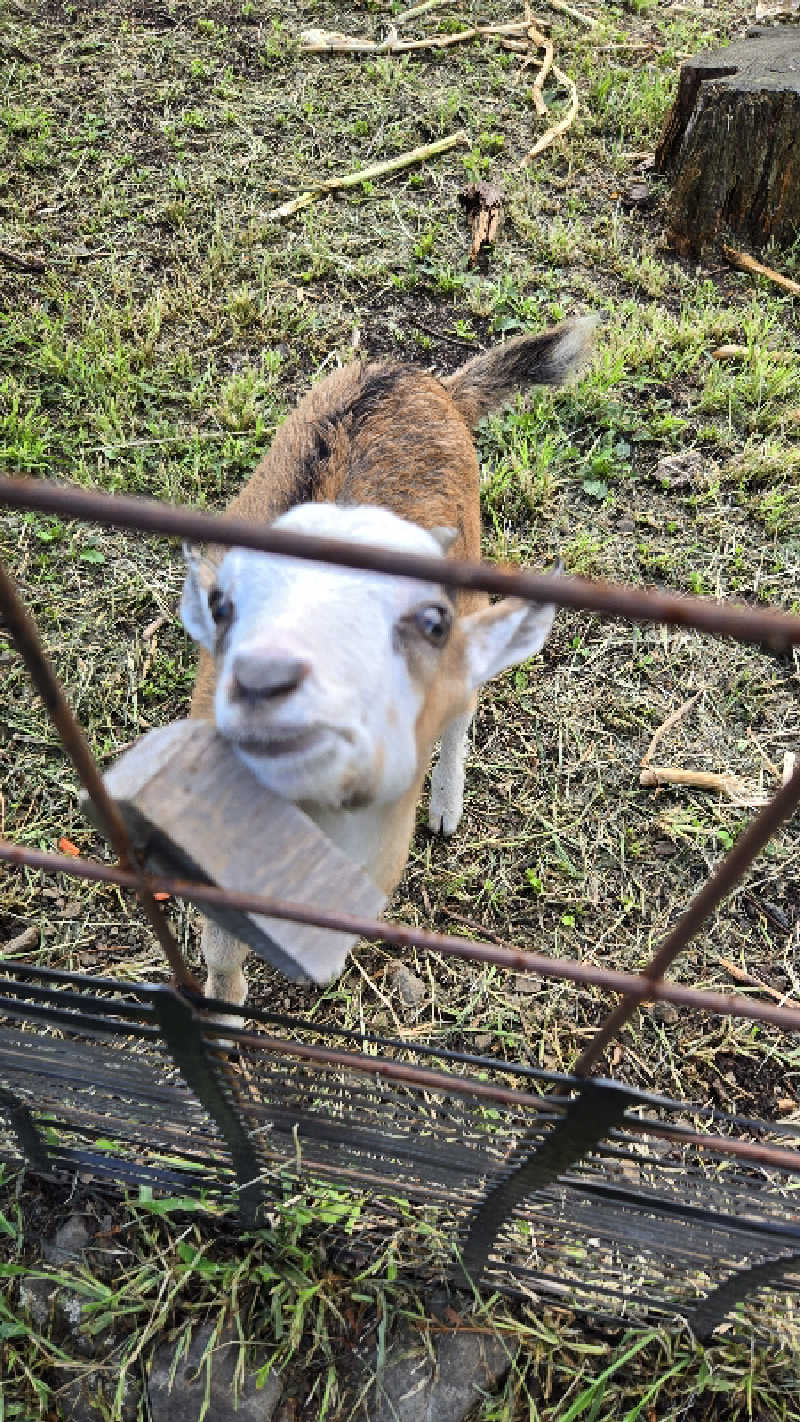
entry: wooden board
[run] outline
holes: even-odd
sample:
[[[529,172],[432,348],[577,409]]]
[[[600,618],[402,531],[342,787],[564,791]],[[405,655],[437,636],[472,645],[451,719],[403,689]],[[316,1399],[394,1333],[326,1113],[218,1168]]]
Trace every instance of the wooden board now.
[[[304,904],[310,908],[376,917],[385,905],[385,897],[360,867],[344,856],[305,813],[263,787],[208,722],[189,720],[170,724],[147,734],[104,775],[105,784],[122,812],[134,842],[151,872],[201,879],[216,886]],[[342,970],[355,936],[206,904],[201,910],[290,978],[326,983]],[[81,805],[91,817],[91,803],[84,797]]]
[[[772,237],[781,242],[794,242],[800,227],[800,28],[792,26],[749,29],[746,36],[721,49],[698,55],[682,66],[678,93],[656,152],[656,167],[674,173],[674,186],[668,205],[668,228],[671,241],[680,251],[696,254],[727,230],[759,247]]]

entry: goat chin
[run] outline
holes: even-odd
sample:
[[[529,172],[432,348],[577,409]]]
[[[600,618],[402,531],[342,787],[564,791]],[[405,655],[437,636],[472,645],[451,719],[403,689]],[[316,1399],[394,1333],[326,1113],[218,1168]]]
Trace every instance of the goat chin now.
[[[337,845],[390,893],[403,871],[413,831],[417,801],[437,740],[441,750],[433,772],[429,824],[436,833],[454,834],[461,818],[469,730],[478,686],[504,668],[537,653],[550,631],[554,610],[507,599],[490,607],[484,594],[461,590],[453,600],[443,585],[235,549],[200,557],[187,549],[188,572],[180,605],[185,627],[203,647],[191,714],[216,722],[260,783],[304,808]],[[405,365],[353,363],[316,384],[280,428],[270,449],[228,511],[239,518],[401,551],[475,559],[480,556],[479,471],[471,428],[525,385],[561,384],[585,362],[595,322],[585,316],[482,353],[444,381]],[[244,946],[209,923],[203,936],[210,994],[237,1003],[245,999]]]

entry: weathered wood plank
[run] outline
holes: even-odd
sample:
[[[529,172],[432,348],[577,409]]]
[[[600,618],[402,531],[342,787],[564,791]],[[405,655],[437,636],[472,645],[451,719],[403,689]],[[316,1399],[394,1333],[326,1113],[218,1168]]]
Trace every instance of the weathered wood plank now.
[[[327,911],[339,910],[374,917],[384,908],[385,897],[360,868],[340,852],[305,813],[262,786],[209,723],[187,719],[150,732],[116,762],[103,778],[109,791],[119,805],[136,846],[150,871],[197,878],[222,888],[257,893]],[[202,910],[290,978],[327,982],[342,970],[354,936],[231,909],[209,905]],[[91,815],[91,806],[84,798],[83,809]]]

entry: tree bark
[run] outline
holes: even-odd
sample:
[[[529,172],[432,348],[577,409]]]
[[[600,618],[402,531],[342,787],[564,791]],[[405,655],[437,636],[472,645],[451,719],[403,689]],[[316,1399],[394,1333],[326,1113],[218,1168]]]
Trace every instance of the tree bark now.
[[[668,208],[668,236],[679,250],[694,256],[726,230],[760,247],[771,238],[786,244],[800,236],[800,27],[783,26],[751,30],[746,37],[724,48],[695,57],[683,66],[677,98],[666,122],[656,154],[656,167],[676,174]]]

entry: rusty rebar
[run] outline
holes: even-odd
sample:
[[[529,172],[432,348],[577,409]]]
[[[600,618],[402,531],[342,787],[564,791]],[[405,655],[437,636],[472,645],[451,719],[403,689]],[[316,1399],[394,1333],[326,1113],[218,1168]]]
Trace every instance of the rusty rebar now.
[[[44,649],[36,625],[25,607],[9,574],[0,560],[0,605],[7,628],[84,787],[95,805],[102,824],[124,870],[129,873],[146,917],[158,939],[178,984],[191,992],[199,991],[199,985],[188,969],[173,934],[140,869],[127,829],[117,806],[108,793],[84,735],[68,704]]]
[[[800,763],[792,775],[751,821],[664,940],[640,976],[652,984],[659,980],[670,965],[728,893],[739,883],[750,865],[782,823],[792,815],[800,803]],[[587,1074],[596,1063],[608,1044],[635,1012],[641,999],[628,995],[615,1007],[584,1050],[574,1068],[574,1073],[579,1076]]]
[[[97,492],[44,480],[0,479],[0,504],[58,514],[63,519],[97,522],[111,527],[128,528],[204,542],[231,545],[431,581],[530,599],[632,620],[661,622],[765,645],[777,652],[800,643],[800,616],[738,604],[578,578],[516,570],[491,564],[417,555],[281,530],[232,517],[178,508],[142,498]]]
[[[318,910],[305,905],[290,903],[186,880],[147,875],[149,889],[198,904],[210,903],[348,933],[372,941],[384,941],[400,947],[413,947],[485,963],[516,972],[526,972],[634,996],[637,1003],[660,999],[688,1009],[768,1023],[786,1031],[800,1031],[800,1009],[750,999],[739,994],[727,994],[649,979],[643,975],[611,969],[570,959],[552,958],[526,950],[437,933],[407,925]],[[130,873],[102,863],[24,847],[0,838],[0,861],[134,890],[138,881]]]

